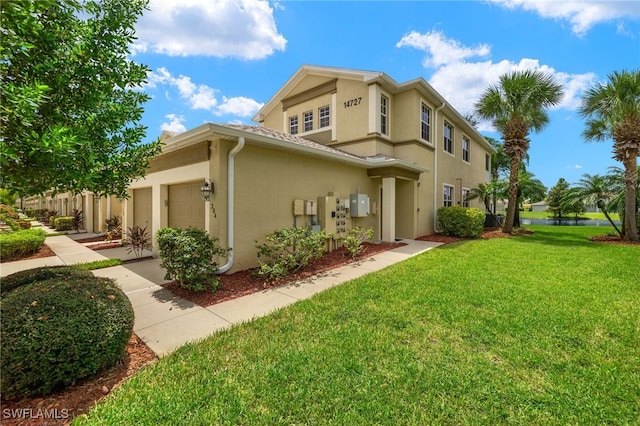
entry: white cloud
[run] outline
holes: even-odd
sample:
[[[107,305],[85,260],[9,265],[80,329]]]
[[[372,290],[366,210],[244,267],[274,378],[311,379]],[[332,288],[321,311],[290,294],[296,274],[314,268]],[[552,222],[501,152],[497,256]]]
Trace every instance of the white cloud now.
[[[253,99],[244,97],[235,97],[229,98],[223,97],[223,102],[214,113],[216,115],[234,115],[242,117],[251,117],[265,104],[259,103]]]
[[[561,103],[556,108],[574,110],[578,107],[582,93],[586,88],[590,87],[597,77],[593,73],[579,74],[569,74],[557,71],[548,65],[540,64],[539,60],[530,58],[523,58],[516,62],[504,59],[496,63],[490,59],[475,62],[465,60],[476,57],[490,57],[490,47],[483,44],[473,48],[467,47],[455,40],[446,38],[441,32],[430,32],[422,35],[412,32],[397,43],[397,47],[409,46],[417,48],[425,53],[423,64],[427,67],[436,69],[428,82],[463,115],[472,112],[475,104],[489,86],[497,83],[500,75],[518,70],[536,70],[550,74],[559,83],[563,84],[565,91],[565,95]],[[482,131],[492,130],[490,123],[482,122],[479,127]],[[441,54],[449,48],[460,53],[461,56]]]
[[[640,8],[635,0],[616,1],[608,0],[564,0],[560,1],[556,0],[488,0],[510,9],[521,8],[525,10],[535,12],[544,18],[548,18],[565,20],[571,23],[573,32],[578,35],[583,35],[593,26],[599,23],[623,18],[640,19]]]
[[[169,114],[164,117],[169,119],[169,123],[165,122],[161,124],[161,131],[167,131],[179,133],[186,131],[186,127],[182,124],[185,120],[185,116],[179,116],[175,114]]]
[[[148,9],[139,20],[136,29],[138,40],[132,48],[132,53],[143,52],[151,52],[175,56],[195,56],[236,57],[249,60],[260,59],[285,49],[287,40],[278,32],[272,10],[267,0],[183,0],[177,1],[151,0]]]
[[[185,100],[187,104],[191,109],[196,110],[200,109],[211,111],[215,116],[232,115],[240,117],[249,117],[253,115],[264,105],[251,98],[243,97],[230,97],[222,96],[222,104],[219,104],[216,95],[219,90],[203,84],[195,84],[189,76],[180,75],[177,77],[173,76],[166,68],[162,67],[156,71],[152,72],[148,75],[146,89],[157,89],[161,86],[167,86],[177,91],[180,97]],[[168,90],[164,92],[167,99],[172,98]]]
[[[565,168],[569,169],[582,169],[583,167],[583,166],[579,164],[574,164],[576,165],[570,165]]]

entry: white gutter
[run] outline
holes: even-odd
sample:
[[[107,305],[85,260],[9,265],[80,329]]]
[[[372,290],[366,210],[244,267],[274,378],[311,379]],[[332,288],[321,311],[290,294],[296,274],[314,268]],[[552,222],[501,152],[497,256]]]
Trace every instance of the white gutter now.
[[[436,126],[435,130],[434,141],[434,184],[433,201],[434,223],[434,233],[437,229],[437,225],[438,193],[438,153],[439,149],[438,148],[439,144],[438,139],[438,133],[437,129],[439,128],[438,119],[438,111],[445,107],[446,103],[444,101],[441,106],[435,109],[434,120]]]
[[[234,259],[234,255],[233,251],[234,245],[234,214],[235,170],[235,157],[243,148],[245,144],[245,137],[239,136],[237,145],[228,153],[227,194],[227,244],[229,249],[231,249],[227,258],[227,262],[218,269],[216,273],[218,274],[222,274],[230,270],[233,265]]]

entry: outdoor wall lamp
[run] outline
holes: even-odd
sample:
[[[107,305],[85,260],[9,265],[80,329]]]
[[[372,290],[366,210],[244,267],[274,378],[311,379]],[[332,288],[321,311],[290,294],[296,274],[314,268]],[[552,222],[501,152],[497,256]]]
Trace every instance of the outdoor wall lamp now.
[[[214,191],[214,186],[212,181],[210,185],[206,180],[204,184],[200,189],[203,201],[206,202],[210,200],[210,198]]]

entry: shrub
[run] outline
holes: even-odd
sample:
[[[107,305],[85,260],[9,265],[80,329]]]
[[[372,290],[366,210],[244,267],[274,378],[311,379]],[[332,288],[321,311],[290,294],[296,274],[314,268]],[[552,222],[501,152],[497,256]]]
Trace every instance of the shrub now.
[[[454,206],[450,207],[442,207],[437,210],[438,226],[442,229],[444,234],[447,235],[467,238],[479,236],[484,227],[485,214],[482,210],[475,208],[461,207]]]
[[[218,265],[215,258],[227,256],[231,250],[220,247],[217,243],[217,239],[211,238],[205,231],[195,228],[184,229],[178,228],[160,228],[156,235],[158,243],[159,254],[162,260],[161,266],[166,269],[165,279],[176,280],[181,287],[194,291],[209,291],[214,292],[219,286],[219,280],[217,275]]]
[[[290,273],[298,270],[305,266],[313,259],[319,258],[324,254],[326,247],[326,235],[324,231],[320,232],[315,232],[308,228],[289,228],[276,231],[266,236],[266,242],[255,247],[258,249],[257,257],[263,256],[267,258],[266,262],[259,261],[260,265],[257,274],[269,280],[277,281]]]
[[[41,395],[63,388],[113,365],[122,357],[133,328],[133,310],[128,299],[112,279],[100,278],[69,269],[63,272],[59,270],[54,273],[63,275],[25,285],[7,294],[0,305],[1,322],[0,327],[2,343],[0,351],[1,396],[8,398]]]
[[[12,231],[16,231],[21,229],[18,223],[19,219],[19,215],[18,215],[13,207],[4,204],[0,204],[0,221],[7,225]]]
[[[358,227],[356,227],[349,230],[347,237],[343,241],[344,246],[354,259],[361,253],[365,250],[363,242],[372,238],[373,234],[373,228],[365,229]]]
[[[133,228],[129,227],[127,237],[127,241],[129,245],[127,249],[128,253],[134,252],[136,258],[141,258],[144,250],[151,247],[151,239],[147,231],[147,227],[142,228],[136,224]]]
[[[19,228],[24,230],[27,229],[31,229],[32,225],[30,221],[24,220],[19,220],[17,223],[19,227]]]
[[[115,216],[110,219],[106,219],[106,240],[109,241],[122,238],[122,224],[120,216]]]
[[[71,227],[74,231],[79,232],[83,227],[83,215],[82,211],[78,209],[73,210]]]
[[[62,279],[71,275],[86,276],[90,277],[93,275],[88,271],[82,271],[77,268],[77,266],[70,266],[62,265],[60,266],[50,266],[24,270],[2,278],[2,285],[1,292],[2,296],[17,288],[36,282],[48,280],[53,278]]]
[[[55,221],[53,225],[57,231],[67,231],[72,229],[74,217],[72,216],[60,216],[55,218]]]
[[[0,257],[3,259],[7,259],[21,257],[37,252],[43,245],[45,240],[46,234],[44,230],[40,229],[28,229],[6,234],[0,234]]]

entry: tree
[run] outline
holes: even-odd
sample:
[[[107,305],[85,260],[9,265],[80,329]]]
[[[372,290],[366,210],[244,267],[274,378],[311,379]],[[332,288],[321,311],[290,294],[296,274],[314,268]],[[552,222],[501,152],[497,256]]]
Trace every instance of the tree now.
[[[518,208],[526,198],[532,203],[540,201],[544,199],[547,192],[547,188],[539,179],[535,178],[534,174],[526,171],[520,171],[519,176],[517,203]],[[520,224],[519,207],[516,211],[514,219],[514,223],[518,228]]]
[[[531,130],[538,132],[548,124],[549,119],[546,110],[559,102],[563,95],[563,90],[561,85],[554,82],[551,76],[538,71],[524,70],[502,75],[499,79],[499,84],[490,86],[475,105],[477,114],[484,119],[492,120],[493,124],[502,134],[504,153],[510,158],[509,201],[503,231],[511,234],[514,224],[515,215],[517,210],[518,182],[520,166],[527,153],[529,145],[528,135]]]
[[[620,234],[621,236],[625,234],[625,223],[624,219],[625,211],[625,195],[626,191],[625,178],[625,170],[619,167],[612,166],[608,168],[609,172],[604,176],[610,188],[610,198],[607,207],[609,211],[614,211],[618,212],[622,221],[622,230]],[[640,166],[638,166],[638,181],[636,193],[636,206],[640,206]]]
[[[546,198],[548,207],[547,211],[551,212],[555,216],[559,218],[563,218],[563,201],[569,189],[569,184],[564,178],[560,178],[554,186],[550,189]]]
[[[640,154],[640,70],[630,71],[624,70],[620,72],[616,71],[609,75],[607,84],[599,83],[585,92],[583,96],[580,112],[586,120],[586,128],[582,134],[587,141],[603,141],[609,138],[613,139],[613,157],[618,161],[622,162],[625,172],[624,180],[625,184],[624,239],[631,241],[640,241],[636,216],[637,212],[638,169],[637,160]]]
[[[129,46],[134,39],[134,25],[146,6],[146,0],[105,0],[100,2],[77,0],[41,0],[30,2],[13,1],[1,2],[0,17],[3,30],[0,48],[0,94],[3,100],[0,112],[0,164],[3,170],[0,180],[0,186],[16,191],[23,196],[39,194],[47,190],[80,192],[86,190],[102,195],[126,196],[126,189],[132,180],[143,176],[148,166],[148,159],[159,152],[160,143],[141,144],[147,130],[139,123],[148,95],[139,90],[146,78],[149,69],[127,58]]]
[[[608,204],[612,198],[613,192],[612,179],[609,177],[605,177],[598,175],[583,174],[579,181],[566,191],[560,202],[566,205],[576,201],[597,206],[603,213],[607,219],[621,237],[622,234],[609,215],[608,210]]]

